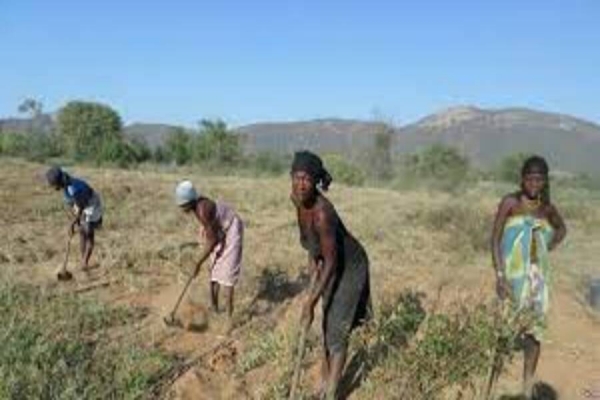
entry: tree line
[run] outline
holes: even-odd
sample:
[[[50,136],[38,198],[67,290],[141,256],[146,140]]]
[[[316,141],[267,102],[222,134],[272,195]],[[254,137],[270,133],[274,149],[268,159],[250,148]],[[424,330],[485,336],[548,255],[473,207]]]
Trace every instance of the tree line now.
[[[19,112],[29,116],[28,132],[0,132],[0,155],[25,158],[42,162],[53,158],[100,165],[110,164],[120,167],[132,167],[141,163],[153,163],[183,165],[199,165],[204,168],[250,170],[263,173],[280,174],[286,172],[291,159],[290,155],[261,152],[254,154],[246,154],[243,149],[242,137],[233,132],[223,120],[201,120],[196,129],[173,128],[166,136],[162,144],[151,148],[142,138],[125,135],[122,119],[117,111],[105,104],[85,101],[70,101],[60,108],[49,131],[43,131],[37,122],[44,116],[42,103],[34,99],[27,99],[17,107]],[[448,189],[455,188],[467,182],[482,178],[518,182],[520,164],[530,154],[520,153],[507,156],[490,171],[482,171],[472,165],[469,159],[456,148],[436,143],[415,153],[399,156],[392,154],[393,128],[385,123],[380,123],[371,146],[361,149],[351,156],[332,153],[323,155],[326,164],[337,181],[348,185],[385,184],[400,182],[403,186],[426,184]],[[590,181],[589,176],[580,175],[576,178],[583,183]]]

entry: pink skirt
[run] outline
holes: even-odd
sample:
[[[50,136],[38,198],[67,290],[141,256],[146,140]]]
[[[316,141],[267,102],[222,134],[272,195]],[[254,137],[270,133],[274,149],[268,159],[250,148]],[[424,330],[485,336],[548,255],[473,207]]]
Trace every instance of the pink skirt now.
[[[235,286],[240,276],[242,263],[243,236],[244,228],[243,223],[240,218],[235,218],[227,230],[223,241],[218,244],[211,254],[210,260],[212,266],[211,281],[230,287]]]

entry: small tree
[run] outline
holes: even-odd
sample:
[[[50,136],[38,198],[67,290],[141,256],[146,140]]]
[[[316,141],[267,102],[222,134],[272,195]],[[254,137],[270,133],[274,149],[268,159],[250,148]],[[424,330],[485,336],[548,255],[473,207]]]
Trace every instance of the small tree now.
[[[450,190],[455,188],[468,177],[469,171],[469,162],[468,158],[462,155],[457,149],[440,144],[435,144],[415,154],[408,155],[405,160],[405,169],[409,177],[416,178],[418,182],[429,182],[442,189],[446,189]]]
[[[103,147],[105,142],[111,144],[122,141],[122,122],[118,113],[108,106],[98,103],[78,101],[71,101],[59,110],[57,121],[60,136],[69,154],[75,158],[91,157],[96,158],[97,151]]]
[[[225,164],[230,165],[235,164],[241,160],[241,147],[237,135],[230,131],[224,121],[220,120],[213,121],[209,120],[201,120],[200,125],[199,134],[196,139],[194,145],[194,161],[199,162],[204,162],[209,161],[218,164]]]
[[[387,180],[391,178],[393,174],[392,153],[392,146],[394,131],[393,127],[386,123],[379,123],[374,137],[373,148],[368,153],[367,162],[368,170],[371,176],[378,180]]]
[[[513,183],[518,183],[520,180],[520,174],[521,168],[526,159],[532,155],[528,153],[521,152],[507,156],[501,160],[498,167],[497,166],[496,176],[501,180]]]
[[[170,162],[172,161],[171,154],[162,146],[158,146],[152,151],[151,156],[152,161],[159,163],[165,163]]]
[[[289,164],[289,160],[283,155],[270,152],[266,151],[261,151],[255,155],[250,159],[253,167],[260,172],[264,172],[272,174],[282,174],[288,168]]]
[[[26,98],[18,107],[18,112],[20,113],[27,114],[31,119],[35,119],[42,115],[43,109],[43,104],[39,101],[32,98]]]
[[[189,162],[192,154],[191,150],[192,136],[183,129],[178,127],[179,128],[173,128],[169,133],[165,141],[165,147],[167,158],[175,161],[179,165],[183,165]]]
[[[129,145],[131,148],[137,162],[142,162],[147,161],[151,159],[153,155],[152,151],[145,140],[137,138],[134,138],[129,141]]]
[[[342,156],[338,154],[327,154],[322,158],[328,170],[331,174],[334,180],[350,186],[360,186],[364,184],[366,177],[366,172],[355,164],[348,161]]]
[[[30,148],[30,144],[28,138],[24,135],[20,133],[12,132],[3,132],[0,136],[0,154],[8,156],[24,156],[29,152]]]

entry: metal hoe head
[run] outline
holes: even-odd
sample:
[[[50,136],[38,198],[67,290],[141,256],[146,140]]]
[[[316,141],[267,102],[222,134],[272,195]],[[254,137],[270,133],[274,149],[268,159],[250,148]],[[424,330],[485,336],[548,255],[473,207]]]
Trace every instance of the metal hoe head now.
[[[163,318],[163,322],[168,326],[173,327],[181,327],[181,321],[175,318],[174,312]]]
[[[72,273],[70,271],[66,270],[61,270],[57,272],[57,279],[60,281],[70,281],[73,277]]]
[[[187,282],[177,300],[171,312],[168,316],[163,318],[164,323],[168,326],[180,326],[182,325],[180,321],[176,320],[175,315],[176,312],[186,292],[195,276],[191,274]]]

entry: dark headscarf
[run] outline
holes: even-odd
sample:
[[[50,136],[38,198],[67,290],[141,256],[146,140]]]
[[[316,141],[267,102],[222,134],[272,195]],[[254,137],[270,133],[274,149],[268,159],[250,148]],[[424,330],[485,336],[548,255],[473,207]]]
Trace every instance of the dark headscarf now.
[[[521,177],[524,178],[526,174],[534,173],[538,173],[543,175],[545,179],[545,183],[543,188],[541,192],[541,199],[544,204],[550,204],[550,194],[549,171],[549,167],[546,161],[543,157],[534,155],[526,159],[522,167],[521,172]]]
[[[326,192],[332,181],[332,178],[328,171],[324,168],[323,163],[319,156],[309,151],[300,151],[295,153],[291,169],[291,173],[294,173],[298,171],[303,171],[309,174],[313,179],[316,185]]]

